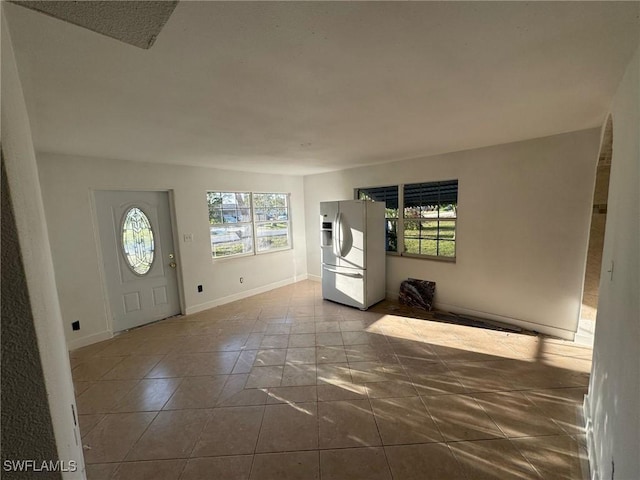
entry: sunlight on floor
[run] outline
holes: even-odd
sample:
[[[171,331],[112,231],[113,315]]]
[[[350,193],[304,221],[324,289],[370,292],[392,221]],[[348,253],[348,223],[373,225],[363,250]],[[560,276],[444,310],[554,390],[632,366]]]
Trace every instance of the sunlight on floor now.
[[[306,281],[189,316],[173,318],[124,333],[112,339],[70,353],[88,478],[158,478],[177,479],[220,478],[379,479],[419,478],[424,479],[583,479],[588,473],[581,406],[589,381],[591,349],[538,335],[477,328],[385,312],[385,306],[364,312],[321,300],[320,285]]]

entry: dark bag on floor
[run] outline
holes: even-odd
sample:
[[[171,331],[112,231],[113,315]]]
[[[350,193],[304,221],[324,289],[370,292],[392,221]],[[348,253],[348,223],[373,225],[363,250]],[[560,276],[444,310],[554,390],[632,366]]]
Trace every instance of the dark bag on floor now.
[[[401,283],[399,298],[400,303],[408,306],[420,308],[430,311],[432,310],[436,283],[431,281],[410,278]]]

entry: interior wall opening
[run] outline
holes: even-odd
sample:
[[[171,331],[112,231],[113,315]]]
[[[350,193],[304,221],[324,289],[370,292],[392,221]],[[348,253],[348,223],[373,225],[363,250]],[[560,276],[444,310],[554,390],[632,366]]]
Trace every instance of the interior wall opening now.
[[[606,123],[600,150],[597,166],[596,178],[593,197],[591,222],[586,265],[580,315],[579,333],[583,332],[586,336],[593,336],[597,311],[600,278],[603,270],[602,257],[606,226],[607,210],[611,164],[613,145],[613,126],[612,117],[609,116]]]

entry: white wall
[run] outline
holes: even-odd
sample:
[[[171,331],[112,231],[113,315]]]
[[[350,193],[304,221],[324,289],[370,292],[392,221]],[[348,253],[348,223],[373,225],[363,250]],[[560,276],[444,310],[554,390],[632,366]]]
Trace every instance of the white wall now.
[[[573,338],[577,325],[585,264],[592,196],[598,150],[598,130],[594,129],[527,141],[305,177],[306,226],[309,275],[320,276],[320,266],[318,205],[320,201],[352,198],[354,188],[459,178],[459,217],[457,229],[457,263],[387,256],[387,296],[397,295],[401,281],[409,277],[436,281],[436,304],[441,309],[503,320],[547,333]]]
[[[613,279],[607,272],[601,276],[594,346],[593,364],[588,398],[584,405],[588,424],[587,432],[592,473],[602,480],[637,479],[640,471],[640,458],[638,451],[640,443],[640,157],[640,49],[629,65],[612,103],[611,112],[613,120],[613,150],[605,240],[603,254],[603,271],[609,270],[613,261],[614,265]]]
[[[40,356],[59,459],[68,466],[71,460],[77,462],[78,471],[64,473],[63,478],[84,478],[83,453],[79,441],[79,430],[74,421],[72,408],[76,408],[68,354],[66,348],[45,219],[30,126],[8,26],[2,9],[2,146],[17,229]]]
[[[60,302],[68,344],[72,348],[110,337],[111,330],[95,232],[95,218],[92,209],[93,189],[156,190],[173,190],[178,238],[178,262],[183,281],[186,313],[191,313],[300,279],[306,278],[306,246],[304,236],[303,182],[301,177],[255,174],[204,168],[162,165],[46,154],[38,154],[38,165],[48,224]],[[213,261],[211,255],[206,190],[270,191],[291,193],[291,211],[294,250]],[[72,332],[70,323],[80,319],[81,330]],[[182,236],[186,233],[193,233],[193,243],[185,243]],[[196,292],[199,284],[203,285],[203,293]],[[240,285],[239,276],[245,277]]]

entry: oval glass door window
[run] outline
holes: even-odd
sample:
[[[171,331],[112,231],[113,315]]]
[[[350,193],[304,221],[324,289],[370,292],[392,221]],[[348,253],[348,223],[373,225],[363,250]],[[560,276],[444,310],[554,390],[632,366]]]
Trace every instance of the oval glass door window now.
[[[154,237],[150,222],[148,218],[142,210],[136,207],[132,207],[125,213],[122,229],[122,246],[125,259],[132,271],[139,275],[144,275],[148,273],[151,268],[154,257]]]

